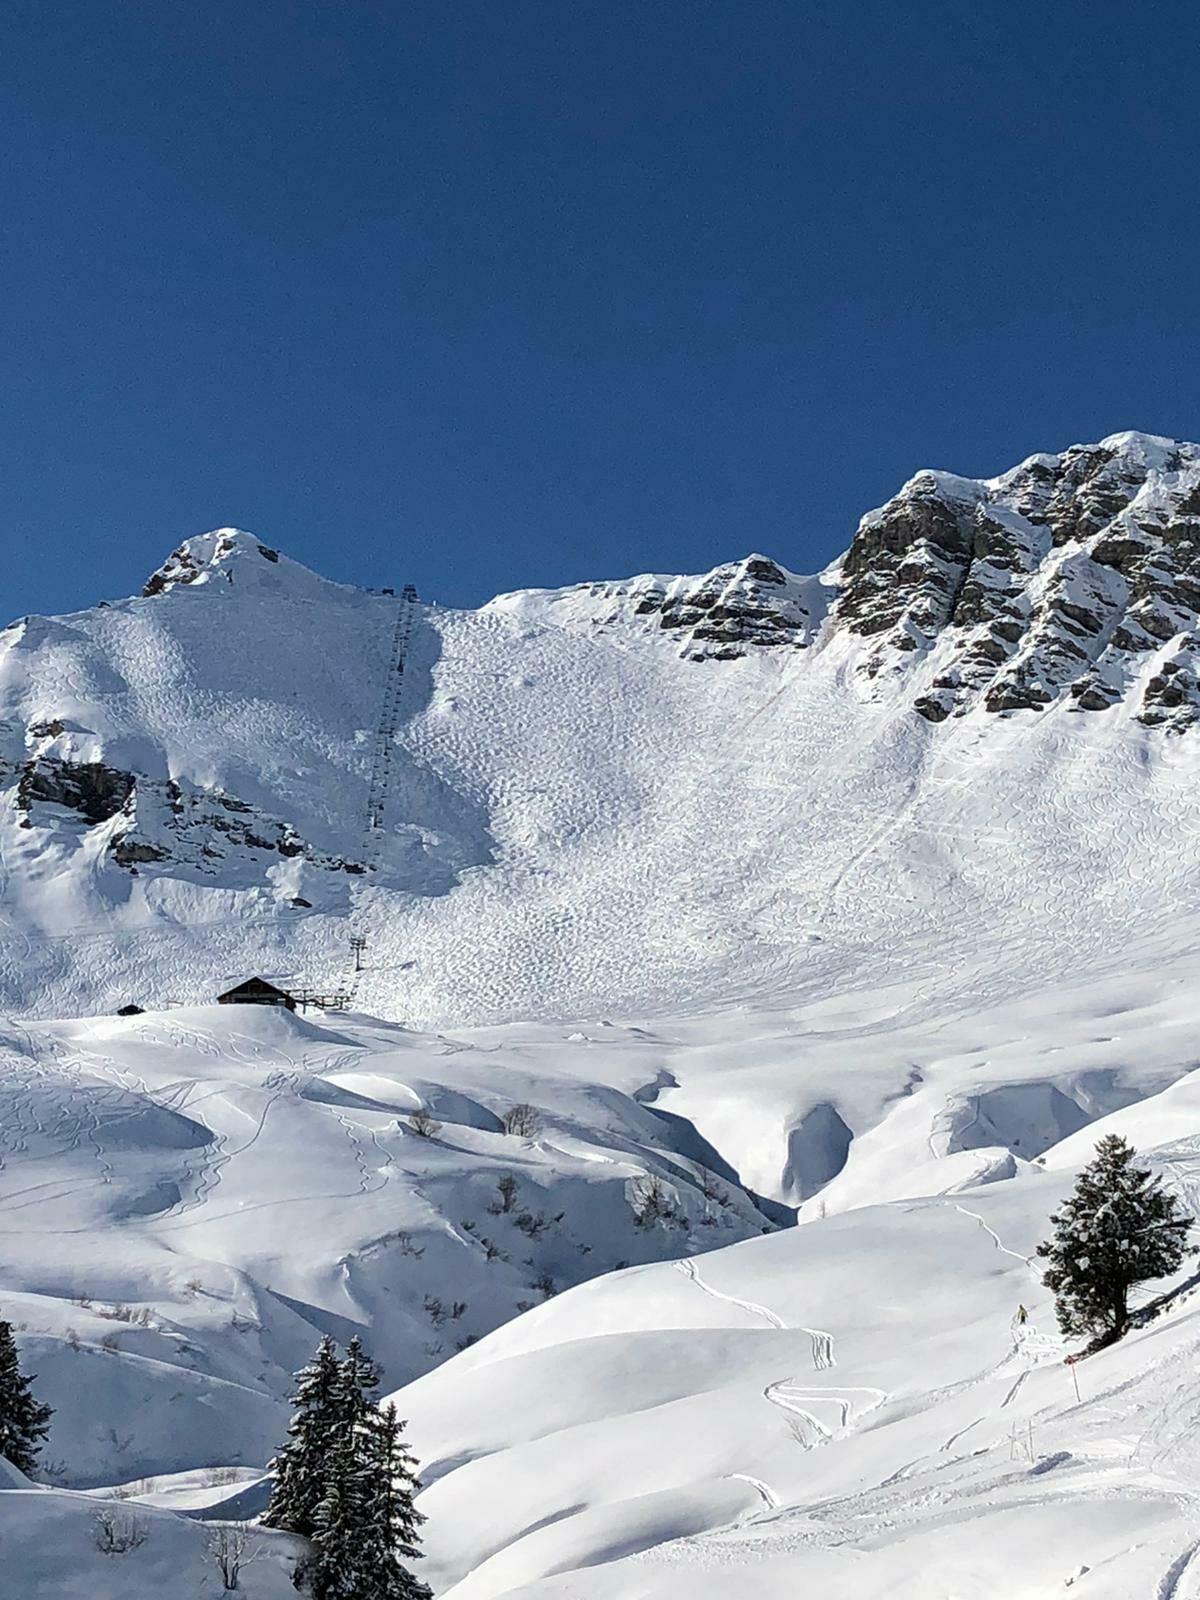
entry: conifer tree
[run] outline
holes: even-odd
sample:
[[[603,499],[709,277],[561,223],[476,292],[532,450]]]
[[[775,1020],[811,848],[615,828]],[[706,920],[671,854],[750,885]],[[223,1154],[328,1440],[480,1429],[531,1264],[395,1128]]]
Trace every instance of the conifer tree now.
[[[372,1537],[378,1546],[377,1564],[378,1600],[428,1600],[432,1592],[401,1563],[420,1558],[419,1529],[426,1519],[412,1503],[419,1484],[412,1455],[403,1438],[403,1426],[392,1403],[381,1410],[377,1408],[368,1420],[364,1452],[371,1492],[368,1513]]]
[[[32,1377],[23,1375],[11,1324],[0,1319],[0,1454],[22,1473],[31,1474],[35,1469],[41,1443],[49,1434],[49,1421],[53,1413],[51,1406],[38,1403],[31,1392]]]
[[[331,1457],[328,1492],[315,1512],[313,1540],[317,1552],[309,1574],[314,1600],[430,1600],[431,1591],[403,1565],[401,1558],[418,1558],[417,1529],[424,1519],[411,1503],[416,1483],[412,1459],[401,1439],[401,1426],[392,1405],[383,1410],[372,1405],[350,1432],[343,1435]]]
[[[405,1445],[394,1405],[381,1409],[372,1397],[380,1382],[380,1372],[355,1336],[341,1361],[331,1339],[323,1340],[313,1361],[297,1376],[296,1412],[289,1426],[289,1439],[272,1464],[277,1479],[264,1523],[309,1537],[315,1549],[306,1569],[314,1600],[430,1600],[430,1591],[402,1563],[420,1556],[418,1530],[424,1519],[412,1503],[418,1485],[413,1457]]]
[[[346,1401],[343,1368],[333,1340],[326,1335],[311,1362],[297,1374],[293,1402],[296,1408],[288,1427],[288,1439],[270,1465],[276,1479],[270,1503],[263,1524],[309,1537],[313,1534],[316,1509],[326,1495],[332,1454],[345,1428]]]
[[[380,1588],[377,1566],[379,1552],[370,1512],[372,1493],[365,1462],[361,1458],[355,1428],[344,1431],[329,1457],[328,1487],[315,1511],[312,1538],[317,1553],[308,1573],[313,1600],[383,1600],[388,1590]]]
[[[373,1407],[373,1393],[379,1386],[381,1376],[379,1366],[367,1356],[360,1340],[356,1334],[348,1344],[346,1357],[342,1363],[340,1376],[341,1410],[344,1421],[352,1425],[362,1422]]]
[[[1055,1293],[1057,1320],[1064,1335],[1086,1335],[1107,1344],[1121,1337],[1129,1325],[1129,1291],[1135,1284],[1175,1272],[1188,1252],[1187,1235],[1194,1221],[1181,1215],[1177,1201],[1148,1170],[1134,1166],[1136,1151],[1118,1135],[1108,1135],[1097,1143],[1095,1159],[1080,1174],[1072,1195],[1050,1219],[1055,1231],[1052,1239],[1039,1245],[1037,1255],[1048,1264],[1041,1281]]]

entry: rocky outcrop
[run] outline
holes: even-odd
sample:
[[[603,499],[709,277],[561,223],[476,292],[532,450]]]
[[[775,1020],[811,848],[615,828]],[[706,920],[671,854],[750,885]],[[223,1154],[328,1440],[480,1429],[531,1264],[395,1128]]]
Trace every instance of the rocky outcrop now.
[[[865,517],[842,565],[842,587],[834,609],[835,625],[868,643],[860,662],[863,676],[912,678],[913,710],[933,724],[979,707],[996,714],[1043,710],[1060,703],[1080,712],[1101,712],[1125,702],[1144,725],[1181,731],[1199,712],[1192,659],[1200,622],[1200,447],[1128,433],[1052,456],[1036,456],[995,480],[969,480],[931,471],[918,474],[886,505]]]
[[[53,758],[39,757],[23,766],[17,788],[17,807],[27,815],[36,804],[52,804],[78,812],[90,824],[97,824],[108,820],[129,807],[135,788],[133,774],[97,762],[79,763]]]
[[[680,639],[684,655],[694,660],[739,658],[753,648],[804,645],[810,636],[811,610],[803,602],[788,574],[767,558],[756,555],[719,568],[687,587],[667,586],[644,593],[633,608],[636,616],[655,619],[661,630]]]
[[[119,866],[134,869],[157,863],[170,867],[185,865],[209,874],[229,859],[257,851],[283,858],[302,857],[315,867],[357,875],[366,870],[359,862],[317,850],[298,835],[290,823],[269,816],[235,796],[166,780],[155,780],[97,762],[75,762],[42,754],[24,764],[18,776],[16,802],[28,828],[52,821],[46,806],[74,812],[89,829],[117,818],[124,823],[111,834],[110,855]]]
[[[190,584],[199,578],[202,568],[184,546],[172,553],[163,564],[148,578],[142,592],[144,598],[156,596],[175,586]]]
[[[804,649],[815,640],[826,617],[833,584],[830,576],[800,578],[763,555],[753,554],[699,576],[645,575],[617,582],[592,582],[554,591],[534,590],[500,596],[483,609],[543,627],[548,621],[574,632],[607,636],[619,642],[637,633],[675,647],[683,659],[699,662],[730,661],[767,649]]]
[[[143,588],[143,598],[158,596],[174,588],[189,585],[218,575],[233,582],[233,570],[230,564],[230,557],[250,556],[278,566],[280,561],[279,552],[261,543],[251,535],[231,527],[190,539],[176,549],[150,577]]]

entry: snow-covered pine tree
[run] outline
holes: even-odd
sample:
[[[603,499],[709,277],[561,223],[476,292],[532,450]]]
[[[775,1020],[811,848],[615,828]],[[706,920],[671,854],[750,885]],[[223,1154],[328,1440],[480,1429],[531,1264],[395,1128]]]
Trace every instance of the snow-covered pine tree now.
[[[418,1557],[417,1526],[424,1520],[411,1504],[415,1480],[412,1458],[400,1439],[401,1427],[392,1406],[382,1411],[372,1404],[348,1432],[343,1434],[329,1461],[329,1489],[315,1512],[313,1538],[315,1556],[308,1573],[314,1600],[430,1600],[431,1591],[402,1564],[401,1557]]]
[[[324,1339],[313,1360],[297,1377],[295,1407],[287,1442],[272,1464],[277,1483],[263,1523],[310,1537],[315,1550],[305,1569],[314,1600],[430,1600],[430,1590],[407,1570],[401,1560],[419,1557],[418,1530],[424,1519],[412,1504],[417,1484],[414,1461],[404,1442],[394,1406],[382,1410],[371,1396],[380,1383],[380,1371],[355,1336],[341,1361],[331,1338]]]
[[[288,1439],[270,1465],[275,1481],[270,1504],[263,1519],[264,1525],[312,1537],[317,1507],[327,1495],[332,1456],[345,1429],[346,1404],[343,1366],[332,1338],[324,1337],[312,1361],[297,1374],[293,1402],[295,1410],[288,1428]]]
[[[379,1583],[376,1600],[430,1600],[431,1590],[404,1566],[403,1561],[420,1558],[419,1529],[425,1520],[412,1501],[419,1487],[414,1459],[403,1438],[403,1424],[398,1418],[394,1404],[381,1408],[374,1408],[368,1419],[362,1443],[371,1493],[369,1512],[371,1538],[377,1542],[379,1552],[376,1570]]]
[[[328,1459],[329,1478],[327,1490],[314,1512],[312,1539],[316,1552],[306,1571],[313,1600],[380,1600],[388,1592],[380,1587],[378,1542],[373,1536],[371,1509],[372,1490],[356,1427],[342,1432]]]
[[[22,1373],[11,1323],[0,1319],[0,1454],[22,1473],[31,1474],[35,1468],[41,1443],[48,1435],[52,1407],[36,1402],[30,1388],[32,1377]]]
[[[356,1334],[348,1343],[346,1356],[341,1365],[341,1379],[342,1413],[347,1422],[359,1423],[373,1407],[373,1392],[378,1388],[381,1378],[379,1366],[365,1353],[361,1340]]]
[[[1037,1255],[1048,1264],[1041,1281],[1055,1293],[1057,1319],[1063,1335],[1089,1335],[1098,1342],[1109,1343],[1121,1337],[1129,1325],[1129,1291],[1135,1284],[1175,1272],[1188,1252],[1187,1235],[1194,1221],[1181,1215],[1177,1201],[1148,1170],[1136,1167],[1134,1148],[1117,1135],[1108,1135],[1097,1143],[1095,1159],[1079,1174],[1073,1194],[1051,1218],[1054,1237],[1038,1246]]]

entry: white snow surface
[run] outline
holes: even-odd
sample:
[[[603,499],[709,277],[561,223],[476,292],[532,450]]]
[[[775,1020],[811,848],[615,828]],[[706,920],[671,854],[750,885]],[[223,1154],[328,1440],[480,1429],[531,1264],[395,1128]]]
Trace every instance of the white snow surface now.
[[[657,1600],[810,1594],[926,1600],[1200,1598],[1194,1430],[1199,1315],[1188,1293],[1117,1347],[1069,1368],[1031,1255],[1101,1131],[1130,1136],[1194,1212],[1200,1205],[1197,743],[1105,716],[967,714],[932,727],[885,677],[863,687],[862,643],[825,620],[837,570],[785,585],[813,628],[800,645],[700,663],[638,616],[638,600],[686,582],[663,577],[503,597],[476,613],[418,607],[395,725],[383,830],[365,824],[402,599],[330,584],[244,534],[221,529],[163,567],[164,592],[61,618],[24,618],[0,636],[0,1299],[56,1418],[37,1485],[0,1467],[0,1594],[134,1600],[215,1589],[206,1525],[262,1510],[264,1467],[285,1423],[288,1379],[321,1334],[361,1332],[385,1369],[424,1469],[428,1581],[454,1599]],[[139,778],[134,800],[99,823],[53,801],[22,805],[18,774],[32,760],[119,768]],[[350,981],[348,931],[368,938],[351,1009],[298,1014],[211,1004],[218,990],[252,972],[326,992]],[[290,1595],[294,1542],[259,1531],[248,1596]],[[96,1550],[94,1517],[115,1492],[147,1540],[119,1558]],[[171,818],[212,813],[267,840],[280,827],[305,846],[293,854]],[[675,1215],[641,1228],[633,1213],[654,1179]],[[129,871],[111,853],[125,834],[166,850]],[[1168,441],[1121,434],[1104,444],[1165,460]],[[535,1105],[536,1134],[505,1134],[505,1110]],[[410,1119],[423,1108],[441,1125],[422,1139]]]

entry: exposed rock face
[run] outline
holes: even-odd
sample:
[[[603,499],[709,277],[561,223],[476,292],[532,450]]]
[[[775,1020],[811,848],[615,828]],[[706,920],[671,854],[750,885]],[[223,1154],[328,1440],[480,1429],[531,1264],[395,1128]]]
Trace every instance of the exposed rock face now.
[[[639,616],[657,617],[660,628],[681,638],[689,659],[736,659],[754,647],[806,644],[810,613],[790,586],[788,576],[775,563],[762,556],[751,556],[740,562],[717,568],[693,587],[677,593],[669,590],[645,594],[634,609]]]
[[[192,583],[200,576],[201,568],[184,546],[172,553],[163,565],[150,576],[143,589],[143,597],[153,597],[174,586]]]
[[[37,802],[58,805],[79,812],[90,825],[106,821],[128,807],[134,792],[135,782],[132,774],[109,767],[100,762],[75,763],[53,758],[39,757],[22,768],[17,790],[17,806],[27,814]]]
[[[42,807],[60,807],[75,812],[89,828],[121,817],[125,823],[112,834],[111,857],[119,865],[131,868],[154,863],[185,865],[210,873],[222,862],[249,851],[273,853],[284,858],[301,856],[314,866],[357,875],[365,871],[361,864],[314,850],[288,823],[266,815],[232,795],[151,779],[96,762],[75,762],[41,754],[22,766],[17,784],[17,803],[30,827],[50,820]]]
[[[994,480],[972,480],[922,471],[882,508],[865,517],[842,566],[843,586],[834,610],[836,625],[871,642],[861,668],[868,677],[918,670],[925,681],[914,682],[913,709],[934,724],[979,705],[993,713],[1040,710],[1061,701],[1084,713],[1102,711],[1124,701],[1145,725],[1181,730],[1200,715],[1194,654],[1200,637],[1200,447],[1127,433],[1055,456],[1037,456]]]
[[[804,648],[813,641],[826,609],[821,581],[798,578],[764,556],[756,554],[719,567],[701,577],[643,577],[620,583],[593,583],[558,592],[555,599],[580,622],[599,630],[629,629],[631,621],[677,642],[683,658],[698,661],[738,659],[757,649],[773,647]]]

